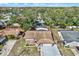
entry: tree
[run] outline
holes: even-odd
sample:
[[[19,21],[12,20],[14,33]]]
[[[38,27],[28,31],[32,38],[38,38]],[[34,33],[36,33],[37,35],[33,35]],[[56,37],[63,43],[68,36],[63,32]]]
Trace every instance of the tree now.
[[[22,26],[20,27],[25,30],[25,31],[32,27],[34,25],[34,21],[31,19],[24,19],[22,20],[18,23]]]

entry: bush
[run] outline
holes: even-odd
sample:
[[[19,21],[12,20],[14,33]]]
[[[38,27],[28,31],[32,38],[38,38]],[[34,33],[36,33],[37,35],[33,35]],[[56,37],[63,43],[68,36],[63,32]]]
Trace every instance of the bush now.
[[[68,46],[64,46],[67,48],[69,48],[69,44]]]
[[[5,37],[9,40],[16,38],[15,37],[14,35],[13,35],[9,35]]]

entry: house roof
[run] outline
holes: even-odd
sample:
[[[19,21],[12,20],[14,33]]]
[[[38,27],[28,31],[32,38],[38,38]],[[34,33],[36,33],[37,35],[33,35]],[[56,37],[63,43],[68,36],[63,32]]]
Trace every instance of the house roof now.
[[[6,28],[2,30],[0,30],[0,35],[4,35],[2,36],[9,35],[16,35],[21,31],[23,30],[19,28]]]
[[[24,38],[27,39],[35,39],[39,45],[40,42],[41,43],[52,43],[53,41],[51,34],[51,31],[26,31],[25,34]]]
[[[76,41],[74,42],[79,42],[79,32],[77,31],[60,31],[65,42],[66,40],[66,43],[70,43]]]

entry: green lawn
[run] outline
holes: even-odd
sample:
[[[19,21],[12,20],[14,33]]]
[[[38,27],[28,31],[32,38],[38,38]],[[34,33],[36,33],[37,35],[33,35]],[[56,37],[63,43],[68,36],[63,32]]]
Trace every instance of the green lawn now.
[[[75,31],[79,31],[79,28],[74,28],[76,29],[72,29]]]
[[[3,45],[0,45],[0,49],[4,48],[3,47]]]

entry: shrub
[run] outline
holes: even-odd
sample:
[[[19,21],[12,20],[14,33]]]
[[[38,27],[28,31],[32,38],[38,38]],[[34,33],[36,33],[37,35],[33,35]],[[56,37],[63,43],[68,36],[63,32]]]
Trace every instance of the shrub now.
[[[16,37],[13,35],[8,35],[5,37],[9,40],[14,39]]]

